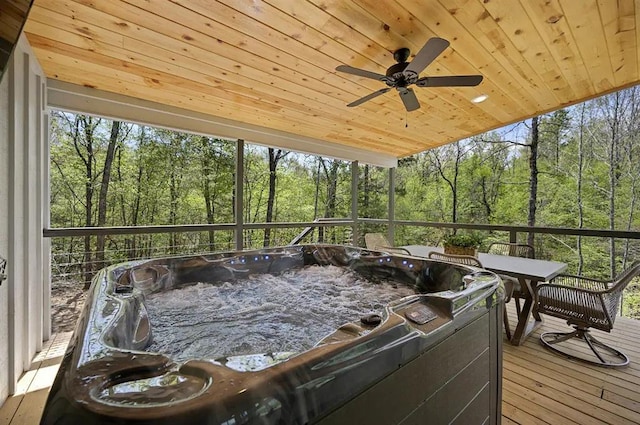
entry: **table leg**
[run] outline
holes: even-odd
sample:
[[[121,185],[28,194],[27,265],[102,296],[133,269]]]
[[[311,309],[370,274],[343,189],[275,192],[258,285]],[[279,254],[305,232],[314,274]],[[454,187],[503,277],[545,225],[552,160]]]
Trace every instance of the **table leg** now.
[[[523,344],[527,337],[539,327],[542,323],[542,317],[535,311],[533,311],[534,304],[533,299],[533,286],[537,285],[537,282],[531,282],[524,279],[519,279],[522,291],[526,293],[526,297],[519,316],[517,326],[510,342],[514,345],[519,345]],[[532,315],[534,320],[530,323],[529,316]]]

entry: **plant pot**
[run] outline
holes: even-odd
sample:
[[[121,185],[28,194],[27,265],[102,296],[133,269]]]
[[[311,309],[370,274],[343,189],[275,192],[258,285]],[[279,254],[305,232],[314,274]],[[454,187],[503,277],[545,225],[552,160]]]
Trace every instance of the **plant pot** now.
[[[444,245],[444,251],[446,254],[461,255],[477,256],[477,247],[466,247],[451,245]]]

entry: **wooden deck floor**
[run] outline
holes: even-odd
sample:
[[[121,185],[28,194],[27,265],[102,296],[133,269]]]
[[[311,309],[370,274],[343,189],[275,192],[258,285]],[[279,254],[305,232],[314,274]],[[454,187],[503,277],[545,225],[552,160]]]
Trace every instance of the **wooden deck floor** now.
[[[539,332],[531,336],[523,346],[515,347],[505,342],[504,346],[502,424],[547,424],[570,425],[609,424],[613,425],[640,424],[640,321],[623,318],[617,318],[616,329],[610,334],[595,332],[602,341],[615,345],[630,357],[631,365],[622,369],[606,369],[569,360],[546,350],[538,343]],[[33,425],[38,423],[48,390],[53,380],[70,334],[56,334],[34,361],[32,367],[21,379],[17,393],[6,401],[0,409],[0,425]],[[545,317],[545,324],[539,331],[557,330],[562,331],[568,328],[562,321]],[[514,313],[510,305],[511,322],[515,323]]]

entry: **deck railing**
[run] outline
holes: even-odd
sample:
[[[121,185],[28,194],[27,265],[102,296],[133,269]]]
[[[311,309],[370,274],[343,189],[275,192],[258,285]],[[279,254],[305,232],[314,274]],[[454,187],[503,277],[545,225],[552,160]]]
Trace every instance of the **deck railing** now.
[[[113,227],[93,228],[89,227],[45,229],[43,235],[51,239],[52,281],[72,281],[85,284],[96,271],[110,264],[147,258],[260,248],[265,246],[264,235],[266,229],[271,229],[267,246],[279,246],[306,243],[332,243],[364,246],[364,234],[368,232],[386,232],[395,245],[423,244],[428,245],[440,245],[445,232],[451,229],[464,229],[484,234],[487,246],[490,241],[525,241],[528,233],[535,234],[537,258],[561,261],[569,264],[569,272],[576,273],[581,266],[583,274],[604,278],[610,267],[608,260],[612,239],[616,254],[614,258],[618,273],[628,263],[640,258],[640,231],[615,231],[596,229],[580,229],[461,223],[429,222],[359,218],[358,220],[346,219],[318,219],[312,222],[280,223],[243,223],[241,229],[234,223],[162,226]],[[577,238],[587,238],[591,243],[585,246],[582,264],[579,260]],[[104,252],[95,252],[96,240],[104,237]],[[628,295],[638,293],[640,283],[633,283],[627,290]],[[242,238],[237,237],[238,230],[242,233]],[[91,247],[88,253],[84,246]]]

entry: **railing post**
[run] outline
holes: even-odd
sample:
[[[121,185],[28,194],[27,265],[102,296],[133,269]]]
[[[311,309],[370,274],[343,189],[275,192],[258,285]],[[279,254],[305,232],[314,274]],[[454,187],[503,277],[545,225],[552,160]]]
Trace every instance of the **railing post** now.
[[[235,238],[236,250],[242,250],[244,247],[244,238],[243,240],[244,233],[243,210],[243,192],[244,170],[244,139],[238,139],[236,145],[235,185],[234,189],[235,193]]]
[[[352,161],[351,172],[352,177],[351,196],[352,203],[351,212],[351,216],[353,221],[352,246],[358,246],[359,237],[358,224],[358,194],[359,172],[359,166],[358,161]]]
[[[511,230],[509,233],[509,237],[510,243],[517,243],[517,233],[515,230]]]

